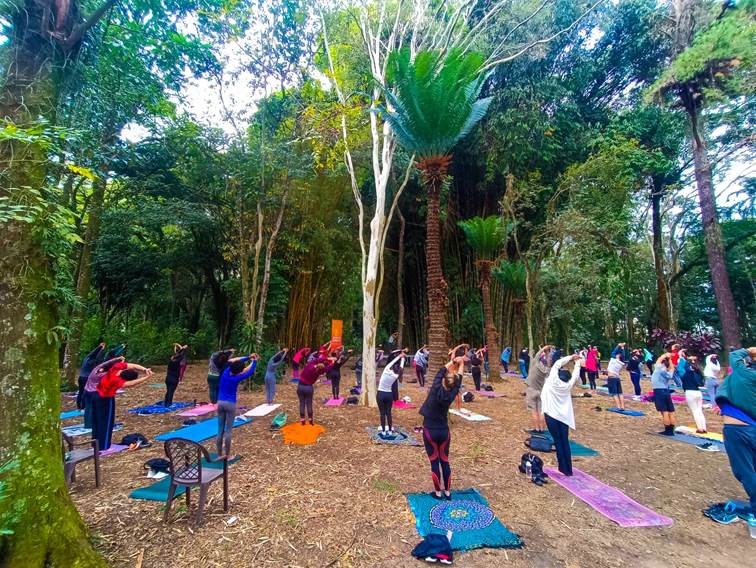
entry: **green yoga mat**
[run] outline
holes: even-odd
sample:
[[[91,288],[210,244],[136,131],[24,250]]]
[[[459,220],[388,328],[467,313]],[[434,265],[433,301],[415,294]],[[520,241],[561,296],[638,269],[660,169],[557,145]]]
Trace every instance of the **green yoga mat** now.
[[[576,442],[570,439],[569,442],[572,456],[583,457],[596,456],[601,454],[593,449]],[[540,437],[549,439],[553,444],[553,438],[549,432],[545,432],[537,435]]]
[[[133,490],[129,496],[130,498],[164,502],[167,500],[170,483],[170,475],[150,485]],[[202,466],[213,469],[222,469],[222,463],[212,463],[204,461]],[[175,496],[177,497],[185,493],[185,487],[179,485],[176,489]],[[232,459],[228,461],[229,465],[236,463],[241,457],[236,456]]]

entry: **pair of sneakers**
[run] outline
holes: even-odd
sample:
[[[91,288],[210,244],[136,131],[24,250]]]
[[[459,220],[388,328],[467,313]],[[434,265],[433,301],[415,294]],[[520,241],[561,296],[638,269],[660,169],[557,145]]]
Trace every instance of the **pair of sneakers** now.
[[[449,565],[453,564],[453,560],[449,557],[445,555],[439,555],[426,557],[424,561],[431,563],[439,563]]]

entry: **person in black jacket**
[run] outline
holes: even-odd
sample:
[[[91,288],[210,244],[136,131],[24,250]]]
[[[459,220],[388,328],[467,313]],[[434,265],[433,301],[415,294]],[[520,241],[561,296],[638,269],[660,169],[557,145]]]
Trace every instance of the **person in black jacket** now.
[[[349,350],[347,351],[342,348],[331,352],[331,357],[334,361],[330,371],[325,376],[331,381],[332,391],[332,399],[340,399],[340,390],[341,368],[348,360],[352,356],[353,350]]]
[[[450,433],[448,422],[448,411],[450,406],[459,393],[466,356],[457,356],[438,371],[428,392],[427,397],[419,412],[424,417],[423,424],[423,434],[425,449],[430,462],[434,489],[431,495],[438,499],[442,499],[442,486],[446,500],[451,500],[451,469],[449,461]]]
[[[166,394],[164,400],[164,406],[169,407],[172,405],[175,392],[181,379],[181,366],[185,365],[187,346],[178,345],[173,354],[169,359],[167,363],[167,369],[165,382],[166,386]]]

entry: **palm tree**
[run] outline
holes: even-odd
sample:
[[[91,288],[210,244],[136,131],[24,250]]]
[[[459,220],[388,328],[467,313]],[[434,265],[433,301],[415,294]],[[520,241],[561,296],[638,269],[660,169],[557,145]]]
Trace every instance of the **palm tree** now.
[[[460,50],[419,52],[413,59],[407,48],[392,53],[388,60],[386,98],[387,106],[381,108],[384,119],[390,126],[400,144],[416,156],[418,169],[427,193],[426,243],[427,289],[429,312],[429,329],[428,336],[431,369],[439,369],[446,361],[448,296],[442,268],[439,214],[440,195],[451,161],[451,149],[485,116],[491,98],[479,99],[479,95],[486,78],[483,68],[485,57],[475,52],[464,53]]]

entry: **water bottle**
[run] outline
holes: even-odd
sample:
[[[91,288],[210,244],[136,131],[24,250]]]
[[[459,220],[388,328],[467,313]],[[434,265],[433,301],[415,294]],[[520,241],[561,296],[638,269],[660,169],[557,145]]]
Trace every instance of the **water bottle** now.
[[[532,479],[532,465],[530,460],[526,460],[525,466],[526,472],[525,471],[526,475],[529,479]]]
[[[747,521],[747,522],[749,529],[750,535],[752,539],[756,539],[756,516],[752,513],[748,516]]]

